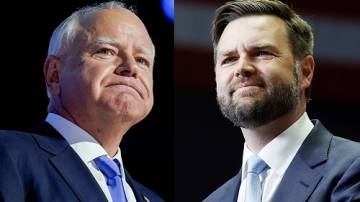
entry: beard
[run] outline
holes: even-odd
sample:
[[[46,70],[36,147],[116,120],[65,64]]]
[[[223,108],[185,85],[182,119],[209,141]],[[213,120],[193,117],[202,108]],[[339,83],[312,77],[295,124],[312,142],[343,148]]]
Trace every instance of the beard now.
[[[222,114],[232,122],[236,126],[244,128],[255,128],[266,124],[282,116],[295,108],[299,101],[298,75],[295,69],[294,72],[294,79],[292,83],[276,82],[271,86],[266,84],[261,78],[256,82],[262,84],[262,89],[265,92],[259,92],[255,90],[251,92],[244,92],[240,95],[247,97],[240,97],[236,99],[234,97],[234,93],[230,93],[230,96],[219,95],[218,92],[217,100]],[[249,104],[244,104],[239,102],[239,99],[250,99],[254,99],[254,101]],[[261,99],[256,98],[260,93],[264,93]]]

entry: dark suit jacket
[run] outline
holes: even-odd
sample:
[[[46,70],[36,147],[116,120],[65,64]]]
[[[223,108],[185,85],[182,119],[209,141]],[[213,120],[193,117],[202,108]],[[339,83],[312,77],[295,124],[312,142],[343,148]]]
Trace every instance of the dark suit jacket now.
[[[31,133],[12,131],[0,131],[0,201],[9,202],[22,202],[26,201],[47,202],[106,202],[107,200],[104,194],[89,170],[80,158],[61,135],[47,123],[43,122]],[[160,197],[131,178],[126,171],[126,178],[128,183],[132,188],[137,201],[150,201],[154,202],[163,201]]]
[[[360,201],[360,143],[355,142],[338,137],[332,135],[319,121],[315,121],[315,125],[313,129],[302,145],[286,171],[273,198],[272,202],[303,202],[307,201],[312,202],[339,202]],[[237,175],[228,181],[204,200],[204,202],[232,202],[237,201],[238,192],[241,182],[241,170]]]

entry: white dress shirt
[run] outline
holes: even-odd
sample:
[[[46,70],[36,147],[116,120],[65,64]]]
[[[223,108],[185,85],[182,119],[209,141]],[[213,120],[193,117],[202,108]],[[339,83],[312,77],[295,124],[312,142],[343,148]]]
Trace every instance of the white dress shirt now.
[[[113,202],[111,196],[111,195],[106,183],[106,179],[97,166],[94,161],[94,159],[102,155],[106,155],[110,158],[102,146],[89,134],[87,132],[68,120],[58,115],[53,113],[49,113],[46,119],[46,121],[60,133],[66,140],[78,155],[88,168],[94,177],[104,193],[106,197],[109,202]],[[134,194],[130,186],[126,181],[120,149],[118,149],[117,154],[111,159],[116,159],[120,162],[121,168],[122,177],[121,178],[123,185],[126,197],[129,202],[136,202]]]
[[[271,202],[274,195],[282,179],[284,174],[306,137],[307,137],[314,126],[310,120],[306,112],[300,117],[300,118],[287,129],[275,138],[264,147],[258,154],[261,159],[265,161],[270,168],[259,175],[263,190],[262,202]],[[247,166],[246,162],[248,158],[255,154],[249,149],[245,142],[243,154],[242,173],[241,185],[239,191],[238,198],[237,202],[245,202]]]

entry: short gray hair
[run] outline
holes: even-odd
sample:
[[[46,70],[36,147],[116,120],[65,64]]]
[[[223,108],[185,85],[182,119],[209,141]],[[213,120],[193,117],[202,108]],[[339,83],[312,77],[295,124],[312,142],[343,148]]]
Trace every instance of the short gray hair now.
[[[124,2],[114,1],[107,2],[86,6],[74,12],[59,25],[54,31],[50,39],[48,50],[48,56],[50,55],[59,56],[65,52],[71,45],[82,27],[80,23],[84,20],[92,16],[97,11],[105,9],[109,9],[124,8],[136,13],[135,8],[133,7],[127,7]]]

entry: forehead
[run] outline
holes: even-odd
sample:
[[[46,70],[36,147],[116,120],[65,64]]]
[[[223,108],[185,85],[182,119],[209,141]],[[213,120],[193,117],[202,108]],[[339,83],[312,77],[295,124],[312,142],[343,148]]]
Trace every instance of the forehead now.
[[[240,46],[245,47],[251,46],[255,44],[269,44],[277,46],[279,48],[289,48],[287,30],[285,22],[281,19],[275,16],[267,15],[251,15],[247,16],[241,17],[229,23],[225,28],[221,36],[217,47],[217,51],[219,52],[230,49],[234,49]]]
[[[98,11],[86,20],[83,24],[85,28],[90,36],[90,40],[97,40],[100,38],[111,38],[112,42],[127,43],[131,42],[143,49],[149,49],[153,53],[153,44],[151,39],[144,25],[140,19],[134,14],[128,10],[120,8],[114,9],[106,9]]]

